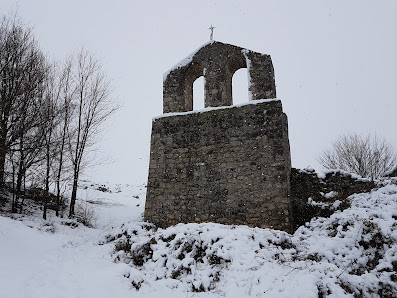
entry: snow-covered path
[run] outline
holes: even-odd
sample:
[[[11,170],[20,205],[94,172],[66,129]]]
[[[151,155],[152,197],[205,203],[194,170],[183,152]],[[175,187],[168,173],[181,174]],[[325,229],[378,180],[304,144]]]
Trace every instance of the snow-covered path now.
[[[115,264],[112,259],[111,252],[113,248],[112,244],[98,245],[99,241],[106,232],[130,220],[138,221],[143,211],[145,192],[144,186],[119,186],[111,192],[96,191],[97,185],[91,186],[80,190],[80,195],[83,199],[93,201],[97,218],[96,223],[97,229],[87,228],[81,225],[76,230],[62,224],[62,219],[52,217],[47,221],[36,218],[23,217],[23,222],[0,216],[0,297],[5,298],[82,297],[131,297],[130,282],[126,279],[121,278],[124,271],[131,267],[125,264]],[[51,229],[55,229],[55,233],[51,233]]]
[[[113,248],[109,245],[98,246],[99,232],[94,230],[78,235],[69,235],[61,233],[52,234],[27,227],[23,223],[7,218],[0,217],[1,236],[1,242],[13,243],[13,246],[0,245],[0,297],[16,297],[20,298],[41,297],[130,297],[129,282],[120,278],[124,265],[111,262],[109,252]]]

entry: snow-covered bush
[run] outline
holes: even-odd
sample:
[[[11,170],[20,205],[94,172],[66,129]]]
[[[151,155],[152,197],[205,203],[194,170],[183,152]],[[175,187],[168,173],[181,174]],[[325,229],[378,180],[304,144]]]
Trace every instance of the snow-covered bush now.
[[[187,282],[190,291],[197,292],[210,291],[216,289],[216,285],[222,280],[225,271],[240,252],[237,248],[232,245],[233,241],[248,243],[257,250],[272,247],[273,259],[282,259],[284,255],[296,250],[287,233],[260,229],[252,229],[245,226],[229,226],[211,223],[206,224],[182,224],[166,229],[157,229],[153,226],[139,225],[129,228],[125,227],[121,228],[118,234],[105,236],[106,241],[114,241],[115,262],[126,262],[143,274],[139,275],[142,280],[138,281],[131,277],[131,284],[138,289],[150,280],[166,280],[169,284],[171,279],[180,283],[171,282],[175,288]]]
[[[194,224],[181,224],[165,229],[157,229],[151,225],[136,223],[124,225],[105,238],[105,242],[114,241],[114,262],[124,262],[132,267],[122,275],[130,280],[131,285],[143,295],[152,292],[153,288],[184,289],[189,292],[208,291],[220,296],[231,297],[290,297],[292,292],[297,297],[397,297],[397,185],[390,182],[384,181],[385,186],[370,193],[355,194],[348,198],[351,206],[333,213],[328,218],[320,217],[314,219],[299,228],[293,235],[280,231],[242,226],[230,226],[212,223]],[[327,199],[335,194],[329,192],[323,196]]]

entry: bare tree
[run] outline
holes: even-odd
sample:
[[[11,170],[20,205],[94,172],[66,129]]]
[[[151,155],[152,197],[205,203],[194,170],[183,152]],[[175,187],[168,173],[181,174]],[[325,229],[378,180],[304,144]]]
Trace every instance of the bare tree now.
[[[41,85],[42,89],[41,95],[36,101],[26,116],[26,112],[19,116],[20,121],[25,128],[21,130],[18,146],[14,146],[16,154],[10,155],[20,166],[18,172],[12,171],[17,178],[15,190],[17,192],[16,201],[18,201],[22,178],[28,178],[30,187],[34,186],[39,193],[38,197],[43,205],[43,218],[46,219],[47,209],[49,203],[54,203],[50,191],[50,186],[61,176],[61,172],[64,168],[62,160],[65,149],[65,143],[66,135],[64,125],[64,114],[65,108],[63,96],[65,87],[64,70],[59,68],[57,63],[54,63],[47,68],[46,76]],[[56,200],[56,215],[59,216],[60,189]],[[25,131],[29,132],[30,137],[28,140]],[[56,185],[59,189],[60,187],[59,181]],[[30,101],[24,101],[25,106]],[[57,165],[60,160],[61,166]],[[66,97],[71,96],[66,93]],[[22,113],[26,109],[21,109]]]
[[[42,131],[41,132],[42,122],[40,110],[43,96],[43,84],[47,75],[47,67],[44,56],[33,36],[31,29],[27,27],[14,15],[9,17],[3,17],[0,24],[0,185],[4,185],[6,169],[5,167],[7,156],[11,159],[13,182],[15,187],[16,195],[12,205],[14,211],[21,192],[22,185],[27,169],[36,161],[41,149]]]
[[[48,73],[44,85],[43,103],[41,109],[42,128],[43,140],[44,145],[42,150],[44,169],[37,169],[38,172],[42,174],[44,182],[44,198],[42,198],[43,204],[43,218],[46,219],[47,205],[50,201],[50,186],[54,179],[54,165],[60,152],[59,148],[60,138],[57,133],[57,128],[62,124],[62,106],[61,102],[62,78],[60,74],[56,63],[54,63],[48,68]],[[58,216],[58,208],[58,203],[56,211]]]
[[[381,177],[396,168],[397,164],[397,154],[395,148],[386,142],[386,140],[376,135],[369,135],[364,136],[357,134],[349,134],[340,136],[332,145],[332,148],[323,152],[318,159],[318,161],[324,168],[331,169],[341,169],[365,177],[373,179]]]
[[[69,213],[69,217],[73,217],[75,213],[75,203],[76,199],[78,182],[82,167],[82,162],[86,154],[86,149],[95,143],[95,138],[100,131],[101,124],[118,108],[110,102],[110,90],[109,81],[102,72],[100,63],[92,54],[82,49],[74,60],[72,75],[75,86],[75,94],[72,101],[72,105],[74,109],[73,120],[69,126],[69,140],[68,145],[71,156],[71,160],[73,167],[73,185]]]
[[[16,143],[11,145],[10,150],[14,152],[18,166],[16,186],[17,201],[23,187],[24,189],[27,170],[33,165],[39,162],[43,159],[43,152],[45,148],[45,135],[47,124],[47,120],[43,115],[47,104],[43,98],[44,83],[47,73],[47,69],[45,63],[44,56],[38,52],[36,58],[32,58],[32,68],[38,68],[42,71],[34,71],[32,76],[26,75],[30,87],[18,101],[18,106],[12,112],[15,118],[13,122],[13,130],[15,135]]]
[[[5,164],[6,158],[12,147],[24,145],[21,142],[21,135],[28,136],[28,118],[32,119],[30,113],[35,102],[40,96],[41,89],[45,74],[45,68],[44,57],[39,48],[33,36],[31,29],[26,27],[19,19],[16,15],[3,17],[0,24],[0,185],[4,185],[5,173]],[[21,164],[19,169],[24,169]]]
[[[59,207],[61,184],[65,177],[72,177],[73,183],[69,214],[70,218],[74,216],[78,181],[83,165],[87,158],[87,149],[94,144],[102,123],[118,108],[110,101],[110,92],[109,81],[105,76],[97,59],[85,50],[81,50],[79,54],[67,60],[60,70],[57,65],[49,67],[33,36],[31,29],[26,27],[15,14],[10,17],[3,17],[0,21],[0,187],[4,185],[8,168],[11,175],[14,197],[12,206],[14,210],[25,186],[26,178],[37,181],[49,198],[50,184],[55,183],[58,209]],[[43,215],[46,218],[46,203]]]
[[[64,171],[65,167],[65,161],[64,154],[67,149],[66,144],[67,146],[68,135],[73,136],[74,134],[71,130],[70,126],[72,111],[72,100],[74,96],[75,92],[75,87],[72,83],[72,71],[73,61],[70,57],[64,64],[59,77],[58,86],[60,92],[59,94],[61,98],[60,105],[60,121],[56,128],[56,132],[59,141],[58,145],[57,164],[55,177],[56,187],[56,216],[59,216],[60,201],[61,189],[62,175]]]

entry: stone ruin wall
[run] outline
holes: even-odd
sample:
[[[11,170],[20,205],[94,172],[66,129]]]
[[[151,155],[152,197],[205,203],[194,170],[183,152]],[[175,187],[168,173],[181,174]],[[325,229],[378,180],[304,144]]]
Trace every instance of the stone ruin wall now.
[[[250,226],[269,227],[292,232],[291,204],[289,196],[291,171],[287,118],[282,109],[281,100],[258,100],[239,107],[226,107],[232,105],[231,92],[231,77],[238,68],[247,67],[251,79],[250,90],[253,99],[275,98],[274,76],[270,56],[252,52],[236,47],[215,42],[204,47],[190,59],[189,63],[170,72],[164,82],[164,112],[184,112],[192,110],[192,84],[200,74],[205,76],[205,106],[225,106],[224,107],[195,113],[167,114],[154,119],[152,126],[151,149],[145,213],[145,219],[161,227],[165,227],[179,223],[198,222],[216,222],[226,224],[245,224]],[[247,54],[254,58],[247,66]]]
[[[329,217],[338,210],[342,210],[350,207],[351,200],[347,198],[352,194],[359,193],[368,192],[377,187],[376,184],[368,179],[363,179],[351,174],[338,170],[329,170],[324,177],[320,177],[314,170],[299,170],[292,167],[290,176],[291,190],[290,194],[293,214],[293,224],[294,230],[308,222],[313,218],[318,217]],[[312,201],[319,203],[323,203],[323,205],[310,204],[308,200],[310,197]],[[338,208],[330,207],[339,200]],[[332,192],[331,198],[325,195]]]

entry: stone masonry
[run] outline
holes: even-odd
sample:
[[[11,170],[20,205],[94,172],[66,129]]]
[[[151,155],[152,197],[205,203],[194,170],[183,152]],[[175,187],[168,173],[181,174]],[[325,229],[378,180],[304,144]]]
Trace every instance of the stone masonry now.
[[[204,46],[192,56],[179,63],[166,77],[164,83],[164,112],[186,112],[175,114],[166,114],[153,120],[149,173],[145,211],[145,219],[161,227],[165,227],[179,223],[198,222],[216,222],[226,224],[245,224],[250,226],[269,227],[288,231],[292,230],[290,191],[290,175],[291,167],[288,134],[287,118],[282,109],[281,101],[267,98],[275,98],[275,89],[273,67],[269,56],[218,42],[213,42]],[[242,106],[231,106],[231,79],[235,71],[246,66],[250,79],[250,91],[254,100]],[[205,107],[220,106],[226,107],[196,112],[189,112],[192,108],[192,83],[202,74],[205,78]]]
[[[201,48],[193,55],[180,62],[164,79],[163,94],[163,113],[192,111],[193,105],[193,83],[199,77],[204,76],[205,82],[205,107],[211,107],[228,106],[232,105],[232,78],[234,73],[241,68],[247,68],[250,80],[249,91],[252,99],[276,98],[276,91],[273,66],[270,56],[258,53],[235,46],[218,42],[212,42]]]

